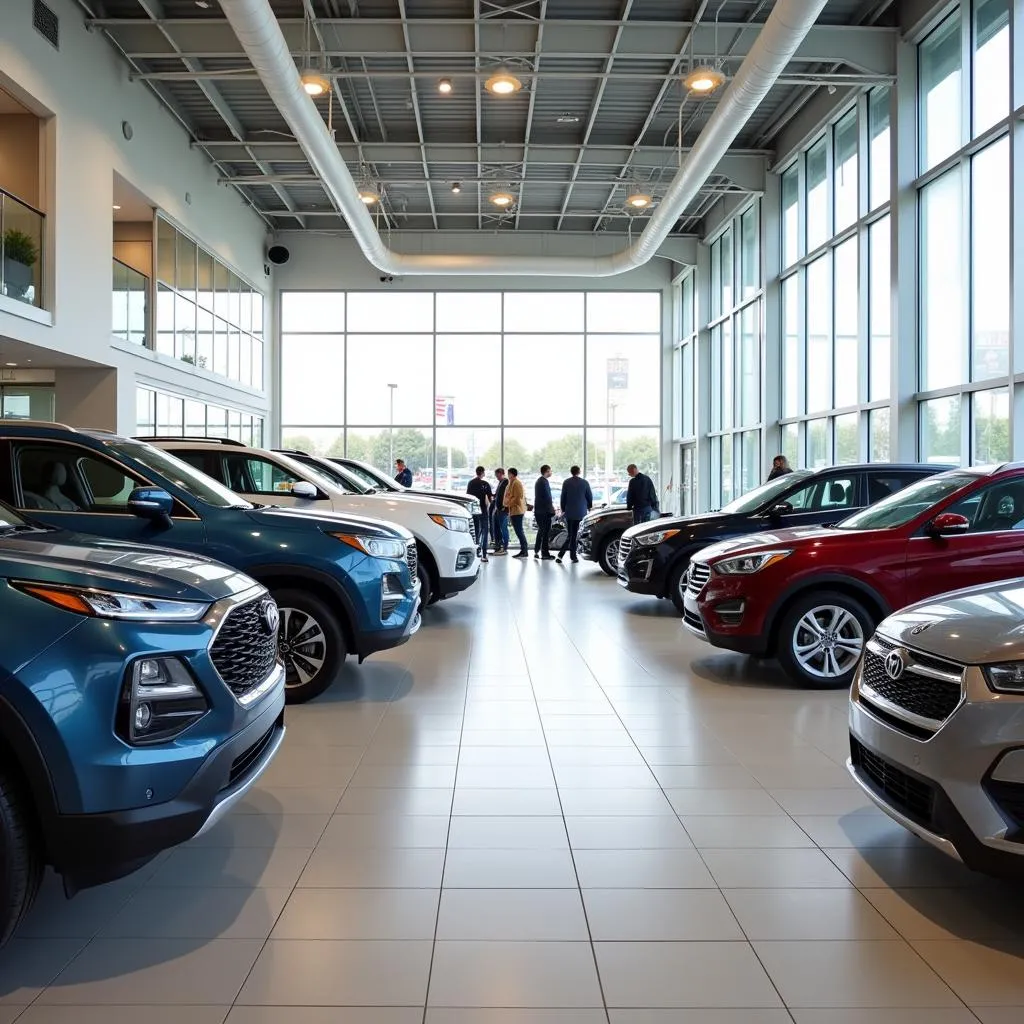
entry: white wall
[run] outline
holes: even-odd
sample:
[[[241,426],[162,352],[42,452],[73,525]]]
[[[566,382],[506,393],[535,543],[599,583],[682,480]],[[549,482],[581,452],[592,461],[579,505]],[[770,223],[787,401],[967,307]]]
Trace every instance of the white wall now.
[[[217,172],[202,153],[191,148],[187,134],[142,83],[128,81],[128,67],[99,32],[86,31],[81,10],[70,0],[47,0],[61,19],[59,53],[31,27],[32,0],[0,0],[0,84],[41,116],[53,115],[47,125],[45,155],[52,154],[41,205],[47,213],[44,300],[50,315],[37,315],[0,296],[0,335],[117,368],[117,426],[123,430],[133,430],[135,378],[264,414],[268,403],[267,397],[199,372],[185,372],[147,353],[111,345],[111,260],[113,249],[112,199],[115,171],[252,283],[270,288],[262,270],[266,227],[235,192],[216,183]],[[123,139],[121,121],[129,121],[135,133],[131,141]]]

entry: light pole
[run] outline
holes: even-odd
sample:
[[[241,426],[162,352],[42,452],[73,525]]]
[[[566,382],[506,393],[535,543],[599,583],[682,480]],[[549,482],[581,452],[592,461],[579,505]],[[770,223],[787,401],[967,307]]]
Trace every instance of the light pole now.
[[[388,383],[389,393],[389,435],[390,467],[393,471],[395,461],[394,450],[394,432],[393,428],[394,418],[394,394],[399,384],[393,383]]]

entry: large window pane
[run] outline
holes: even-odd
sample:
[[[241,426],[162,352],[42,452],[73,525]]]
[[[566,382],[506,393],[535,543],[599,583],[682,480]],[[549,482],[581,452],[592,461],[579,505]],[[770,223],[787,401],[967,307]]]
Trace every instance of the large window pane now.
[[[727,435],[721,438],[721,504],[726,504],[732,501],[736,494],[733,467],[734,435]]]
[[[333,424],[342,425],[345,421],[344,398],[344,335],[306,335],[284,334],[281,341],[281,414],[283,423],[320,425]],[[323,372],[325,367],[331,367],[330,373]]]
[[[410,333],[434,331],[434,295],[430,292],[386,292],[352,292],[348,293],[347,326],[348,331]]]
[[[788,460],[794,469],[802,465],[799,452],[799,424],[791,423],[783,426],[781,452]]]
[[[925,172],[961,147],[961,21],[958,13],[950,17],[928,36],[919,47],[920,145],[920,169]]]
[[[579,335],[510,335],[505,336],[504,359],[504,422],[508,424],[540,425],[556,419],[566,424],[582,424],[584,417],[583,337]]]
[[[723,313],[721,299],[722,287],[721,238],[712,243],[710,254],[711,277],[710,294],[711,320],[717,319]]]
[[[835,461],[837,465],[846,465],[860,462],[858,429],[860,416],[856,413],[836,417],[834,421],[835,441]]]
[[[345,456],[344,431],[340,426],[322,427],[296,426],[283,425],[282,430],[282,446],[310,453],[334,457],[341,457]]]
[[[1010,99],[1010,55],[1009,0],[975,0],[973,31],[973,128],[976,136],[1008,115]]]
[[[694,357],[694,343],[689,343],[682,348],[682,437],[693,437],[696,433],[695,422]]]
[[[963,313],[964,291],[964,270],[961,257],[962,192],[960,171],[955,167],[921,191],[921,279],[920,283],[922,390],[930,390],[959,384],[963,381],[965,368],[965,346]]]
[[[734,256],[733,233],[731,227],[722,234],[721,243],[721,283],[722,289],[721,310],[724,314],[735,306],[734,291],[734,283],[735,275]]]
[[[998,389],[990,391],[977,392],[972,397],[972,454],[971,463],[978,465],[992,464],[1007,461],[1010,457],[1009,418],[1009,393],[1007,389]]]
[[[691,273],[682,281],[681,294],[682,307],[681,328],[681,336],[685,337],[694,333],[696,329],[695,293],[694,288],[695,275]]]
[[[393,423],[398,424],[430,424],[434,423],[433,366],[433,339],[429,336],[349,334],[347,345],[347,418],[350,423],[391,423],[391,402],[393,394]]]
[[[483,464],[494,487],[493,470],[505,464],[500,461],[500,449],[501,431],[496,427],[477,429],[473,428],[439,427],[436,431],[436,441],[434,461],[431,468],[432,487],[464,494],[467,485],[474,475],[476,465]]]
[[[782,268],[790,267],[799,258],[799,178],[798,165],[794,164],[783,173],[781,185],[782,197]]]
[[[748,426],[760,422],[760,356],[759,333],[759,302],[743,308],[740,320],[739,374],[740,378],[740,426]]]
[[[891,91],[887,86],[873,90],[870,94],[868,104],[870,162],[869,181],[869,208],[874,209],[888,201],[890,195],[891,149],[890,114]]]
[[[829,237],[828,216],[827,155],[826,140],[822,139],[809,149],[806,155],[806,224],[807,250],[811,251],[819,246]]]
[[[508,428],[504,431],[503,462],[494,464],[517,468],[527,491],[527,501],[532,504],[534,486],[541,464],[551,464],[553,475],[560,479],[568,474],[569,467],[574,464],[584,467],[583,429],[560,427]],[[598,453],[592,443],[586,472],[592,484],[596,485]]]
[[[961,425],[961,397],[957,395],[920,403],[921,456],[924,461],[942,463],[960,463],[962,446]]]
[[[742,215],[741,222],[742,245],[741,249],[742,289],[742,298],[746,299],[755,294],[760,286],[760,269],[758,235],[759,217],[759,207],[756,205]]]
[[[710,336],[710,428],[713,432],[722,429],[722,330],[720,325],[712,329]]]
[[[857,238],[851,238],[834,250],[835,340],[835,407],[840,408],[857,404],[859,375],[858,358],[858,279],[859,263]]]
[[[587,463],[586,470],[597,500],[597,491],[607,492],[628,483],[627,465],[635,463],[640,470],[651,477],[660,493],[660,444],[658,427],[630,429],[587,429]],[[557,477],[567,475],[564,469],[560,475],[556,458],[546,458],[553,468],[553,476]],[[557,446],[552,453],[558,455]]]
[[[724,430],[736,426],[735,413],[735,400],[736,388],[733,331],[732,320],[727,318],[722,325],[722,424]]]
[[[659,336],[632,336],[624,335],[602,336],[588,335],[586,352],[587,368],[587,400],[586,419],[589,424],[640,424],[658,421],[661,396],[660,376],[661,345]]]
[[[971,164],[972,174],[972,380],[984,380],[1007,375],[1009,366],[1010,301],[1010,189],[1009,140],[1004,137],[974,157]]]
[[[800,345],[799,320],[799,278],[797,274],[793,274],[782,282],[783,350],[783,392],[782,396],[783,416],[788,417],[796,416],[801,412],[800,389],[801,376],[799,351]]]
[[[834,132],[833,172],[834,190],[834,231],[838,233],[858,219],[858,130],[856,110],[852,110],[835,125]]]
[[[504,330],[511,332],[582,332],[584,328],[584,295],[580,292],[550,292],[506,292],[504,296]]]
[[[394,460],[401,458],[413,472],[413,487],[429,488],[433,486],[432,430],[397,426],[392,430],[386,425],[381,427],[361,426],[349,427],[346,433],[346,453],[348,457],[368,462],[383,472],[394,475]]]
[[[177,233],[175,228],[162,218],[157,218],[157,258],[156,263],[158,280],[162,283],[172,287],[176,284],[176,245]]]
[[[827,254],[820,257],[807,267],[807,351],[806,356],[807,412],[818,412],[832,407],[832,347],[831,330],[832,326],[831,303],[832,284],[830,271],[831,257]]]
[[[281,308],[281,332],[315,333],[320,332],[342,332],[345,328],[345,294],[341,292],[299,292],[285,291],[280,294]]]
[[[809,421],[806,426],[807,432],[807,467],[811,469],[821,469],[831,464],[829,437],[829,422],[826,418]]]
[[[740,494],[748,492],[756,487],[762,482],[760,462],[760,431],[747,431],[741,435],[741,459],[739,489]]]
[[[591,333],[661,333],[661,294],[656,292],[593,292],[586,295],[586,317],[587,331]]]
[[[494,335],[438,335],[436,342],[436,384],[438,396],[451,400],[457,423],[473,425],[499,424],[501,420],[501,397],[498,385],[501,378],[501,336]]]
[[[436,298],[436,312],[437,322],[436,329],[440,332],[499,332],[502,328],[502,297],[500,292],[438,292]]]
[[[873,462],[885,462],[890,460],[890,411],[887,407],[873,410],[869,414],[869,460]]]
[[[197,250],[196,243],[182,233],[177,234],[177,267],[176,284],[177,290],[194,302],[196,298],[197,274]]]
[[[869,396],[872,401],[888,398],[890,394],[891,356],[891,256],[890,220],[887,216],[872,225],[869,231]]]

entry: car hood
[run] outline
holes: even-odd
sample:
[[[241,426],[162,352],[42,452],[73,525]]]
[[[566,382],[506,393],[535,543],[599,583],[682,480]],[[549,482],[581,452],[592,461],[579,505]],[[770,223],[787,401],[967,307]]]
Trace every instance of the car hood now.
[[[750,553],[767,548],[788,547],[797,544],[802,546],[816,544],[826,548],[834,544],[849,544],[850,533],[816,526],[808,526],[768,531],[746,535],[717,542],[699,551],[695,556],[695,560],[702,562],[710,562],[729,556]]]
[[[367,508],[394,508],[396,513],[411,506],[424,509],[429,513],[464,516],[468,515],[469,504],[461,501],[458,496],[446,495],[435,495],[429,492],[378,492],[371,494],[351,495],[347,497],[366,501],[373,504]],[[387,513],[382,511],[382,516]]]
[[[1024,579],[1015,579],[956,591],[912,605],[888,617],[878,628],[879,633],[898,644],[959,663],[980,664],[1024,659]]]
[[[255,581],[237,570],[206,558],[160,547],[126,543],[63,531],[38,530],[0,538],[0,577],[112,590],[166,599],[216,601],[256,587]]]
[[[291,529],[319,529],[323,531],[349,531],[371,536],[388,537],[399,536],[406,540],[413,540],[413,534],[406,528],[396,523],[354,514],[318,511],[278,506],[267,506],[245,512],[250,519],[268,529],[278,528]],[[386,511],[382,508],[380,513],[383,517]]]
[[[625,521],[631,522],[632,514],[624,505],[612,505],[592,510],[587,514],[584,520],[588,526],[607,520],[611,520],[621,518]]]
[[[720,522],[729,517],[723,513],[715,512],[694,516],[681,517],[675,516],[665,516],[644,523],[631,526],[624,532],[623,537],[634,538],[639,535],[664,531],[668,529],[677,529],[691,531]]]

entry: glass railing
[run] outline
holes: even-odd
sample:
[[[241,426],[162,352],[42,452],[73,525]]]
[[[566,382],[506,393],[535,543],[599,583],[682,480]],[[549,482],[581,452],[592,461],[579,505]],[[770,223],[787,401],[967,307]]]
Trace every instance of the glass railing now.
[[[45,215],[0,189],[0,294],[36,307],[42,307],[42,268],[44,227]]]
[[[150,283],[149,278],[114,257],[112,264],[112,332],[114,337],[145,347],[148,343],[148,300]]]

